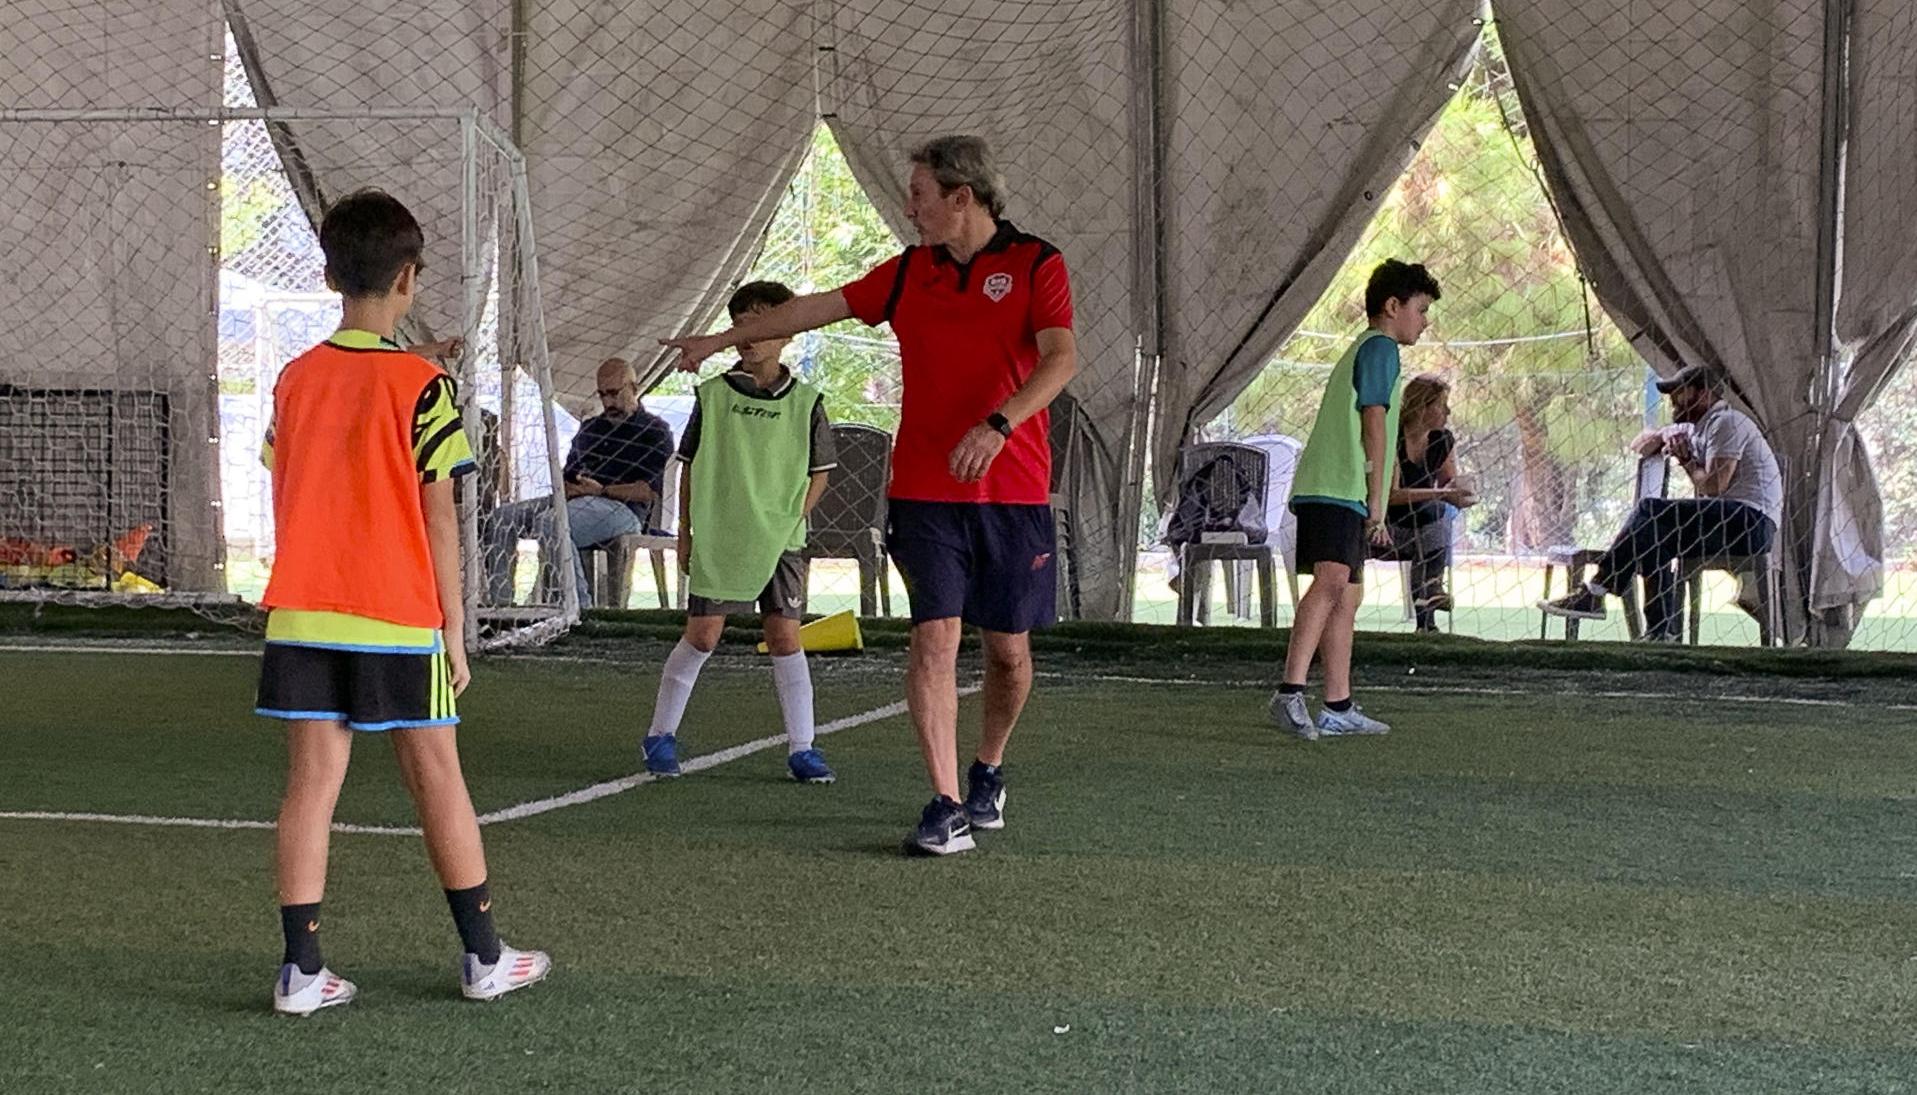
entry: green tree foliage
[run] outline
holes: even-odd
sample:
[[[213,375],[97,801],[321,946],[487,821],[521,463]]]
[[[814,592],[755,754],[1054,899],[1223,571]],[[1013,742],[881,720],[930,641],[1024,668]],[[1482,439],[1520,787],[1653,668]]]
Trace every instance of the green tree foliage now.
[[[1483,546],[1522,549],[1604,535],[1629,495],[1628,459],[1621,455],[1623,444],[1641,426],[1643,365],[1585,292],[1534,168],[1532,152],[1517,120],[1515,101],[1500,105],[1501,63],[1493,43],[1478,71],[1461,88],[1318,305],[1228,413],[1228,431],[1241,436],[1275,432],[1305,437],[1328,369],[1364,324],[1363,288],[1371,270],[1387,257],[1425,262],[1444,288],[1425,343],[1404,353],[1406,373],[1437,372],[1453,382],[1453,420],[1466,470],[1476,473],[1484,502],[1470,514],[1470,532]]]
[[[1869,409],[1859,419],[1857,425],[1866,442],[1882,495],[1886,559],[1896,562],[1917,562],[1917,432],[1910,427],[1917,421],[1917,369],[1907,367],[1892,378]]]
[[[287,203],[277,187],[265,177],[246,178],[227,172],[221,178],[221,224],[220,247],[223,256],[237,257],[261,241],[271,223]]]
[[[767,232],[764,245],[746,280],[779,280],[801,294],[829,290],[854,280],[895,254],[901,246],[853,176],[829,129],[821,124],[815,132],[812,146]],[[786,354],[788,364],[825,393],[828,412],[835,421],[863,422],[893,431],[898,423],[899,361],[889,328],[869,329],[853,320],[800,337]],[[660,386],[662,391],[679,391],[688,380],[675,378]]]

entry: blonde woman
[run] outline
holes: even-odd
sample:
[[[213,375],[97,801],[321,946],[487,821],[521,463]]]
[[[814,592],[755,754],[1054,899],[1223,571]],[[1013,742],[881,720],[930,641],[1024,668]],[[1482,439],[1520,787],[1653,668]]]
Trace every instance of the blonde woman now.
[[[1392,544],[1379,557],[1406,562],[1410,567],[1412,606],[1418,632],[1436,632],[1435,613],[1452,611],[1452,597],[1442,586],[1450,555],[1452,507],[1465,508],[1476,503],[1476,496],[1458,474],[1454,437],[1448,429],[1450,383],[1435,374],[1422,374],[1406,382],[1402,398],[1397,474],[1388,498],[1387,525]]]

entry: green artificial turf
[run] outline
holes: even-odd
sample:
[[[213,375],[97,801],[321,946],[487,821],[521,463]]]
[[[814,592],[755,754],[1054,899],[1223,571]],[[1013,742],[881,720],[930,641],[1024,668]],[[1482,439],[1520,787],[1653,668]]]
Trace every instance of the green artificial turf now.
[[[1006,831],[981,835],[976,854],[928,862],[897,854],[927,790],[908,722],[895,716],[821,740],[842,781],[828,788],[791,785],[776,747],[704,772],[486,830],[502,934],[556,956],[552,981],[486,1007],[456,999],[451,926],[416,837],[336,836],[324,937],[330,963],[362,986],[359,1002],[301,1021],[266,1014],[278,939],[271,887],[271,833],[0,819],[0,1091],[13,1092],[348,1090],[752,1091],[1917,1092],[1917,742],[1907,710],[1711,699],[1715,678],[1694,674],[1689,694],[1640,699],[1590,695],[1573,673],[1526,695],[1436,694],[1374,673],[1366,707],[1397,726],[1389,738],[1305,744],[1273,735],[1260,687],[1106,681],[1055,647],[1012,754]],[[0,653],[0,756],[6,757],[0,808],[267,819],[281,780],[276,734],[248,713],[253,662],[242,657]],[[563,792],[630,772],[665,647],[630,635],[616,664],[554,658],[479,661],[461,741],[480,809]],[[737,656],[712,663],[688,718],[685,753],[698,754],[777,731],[765,665]],[[814,661],[822,722],[899,698],[895,656]],[[357,751],[340,821],[404,825],[409,815],[385,750],[370,740]]]

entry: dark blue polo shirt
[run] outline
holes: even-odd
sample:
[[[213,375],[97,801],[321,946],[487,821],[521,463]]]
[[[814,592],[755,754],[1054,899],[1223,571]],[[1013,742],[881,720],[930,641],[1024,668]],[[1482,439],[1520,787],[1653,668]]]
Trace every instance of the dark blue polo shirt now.
[[[644,482],[657,494],[662,493],[665,468],[674,451],[674,439],[667,421],[641,408],[628,416],[617,418],[604,414],[585,419],[572,442],[562,475],[568,483],[586,477],[605,485],[625,485]],[[651,507],[645,503],[630,502],[626,505],[644,522]]]

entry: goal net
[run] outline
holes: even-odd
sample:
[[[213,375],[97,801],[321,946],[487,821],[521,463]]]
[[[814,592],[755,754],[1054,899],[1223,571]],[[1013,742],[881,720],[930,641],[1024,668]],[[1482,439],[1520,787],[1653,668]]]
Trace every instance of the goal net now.
[[[314,225],[330,201],[367,185],[390,191],[416,213],[427,238],[419,303],[399,332],[400,342],[440,361],[456,379],[477,468],[459,482],[468,635],[483,646],[541,641],[576,621],[579,607],[565,507],[551,504],[568,417],[554,406],[523,158],[506,135],[474,111],[257,108],[229,82],[228,107],[208,110],[11,110],[0,113],[0,188],[18,214],[0,220],[0,247],[22,265],[0,295],[0,596],[15,600],[180,605],[236,617],[265,590],[275,552],[269,475],[260,458],[280,369],[338,326],[339,299],[325,290]],[[317,153],[330,165],[324,190],[304,166]]]

